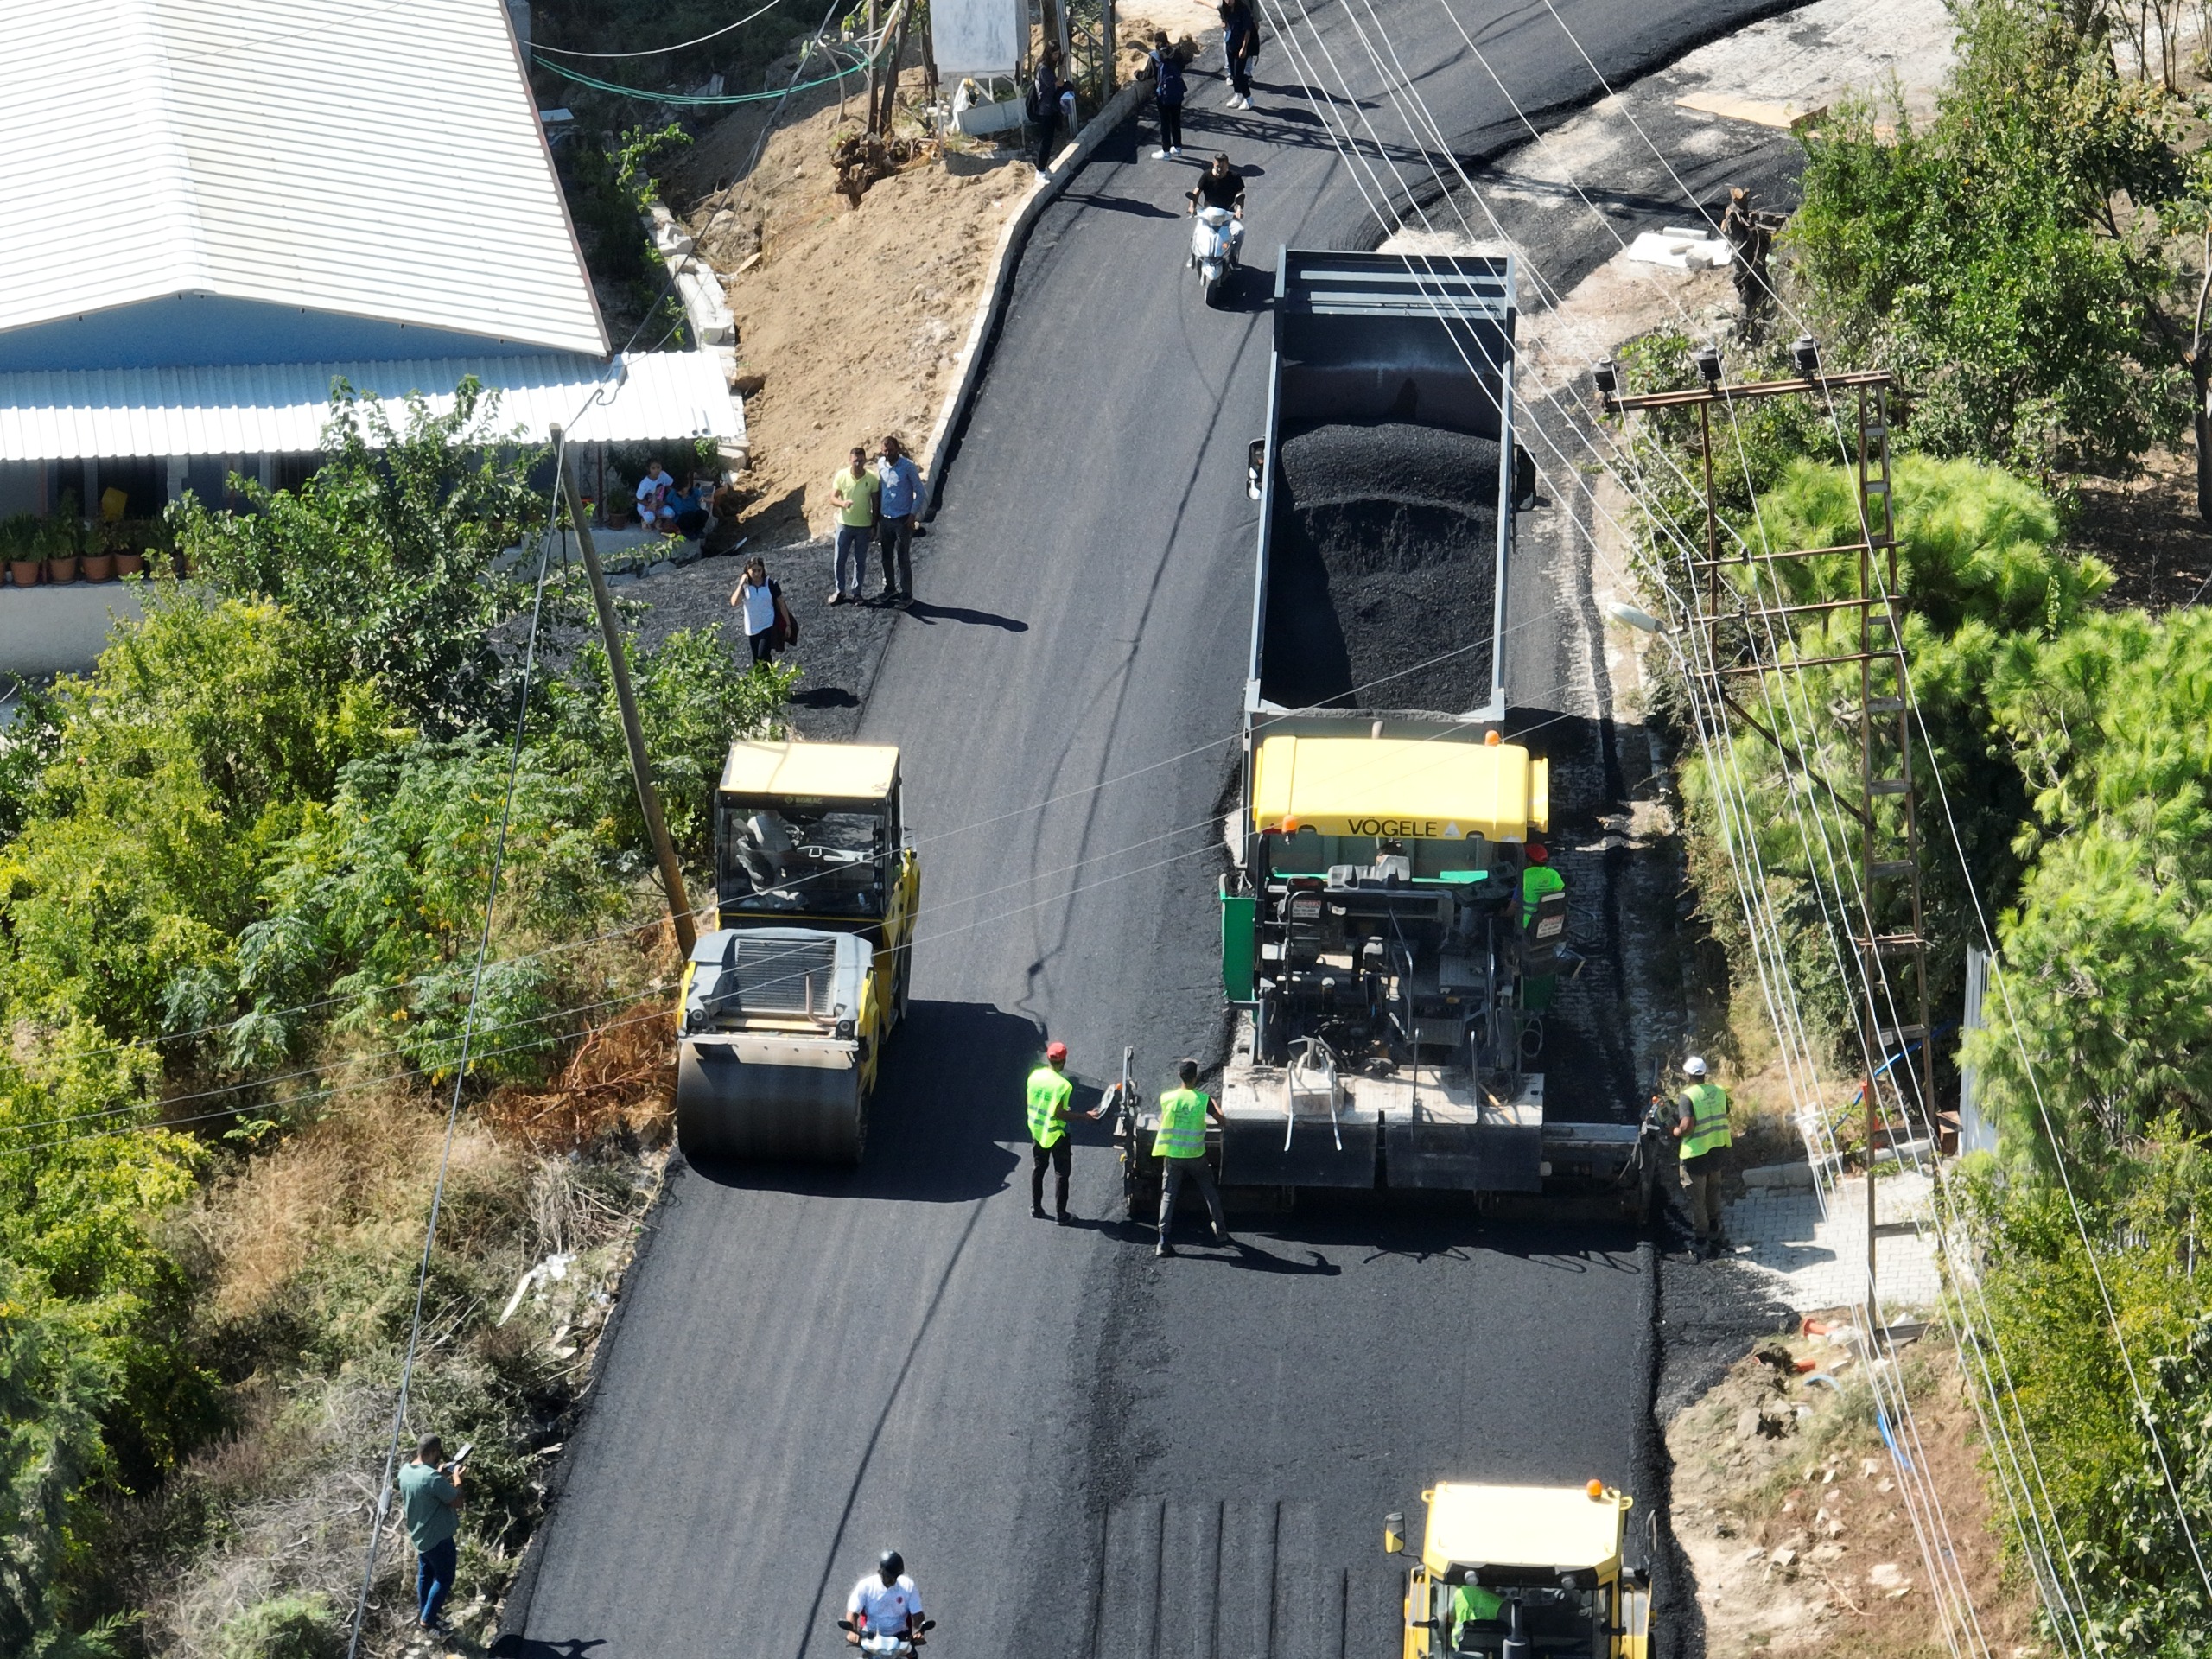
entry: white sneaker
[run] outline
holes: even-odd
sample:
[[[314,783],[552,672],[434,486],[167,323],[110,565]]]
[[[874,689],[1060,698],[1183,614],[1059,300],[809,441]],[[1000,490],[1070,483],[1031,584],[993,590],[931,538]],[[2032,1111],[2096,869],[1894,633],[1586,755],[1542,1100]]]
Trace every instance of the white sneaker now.
[[[1170,157],[1179,158],[1183,153],[1180,145],[1171,147],[1168,151]]]
[[[1249,111],[1254,107],[1251,100],[1248,96],[1240,99],[1239,107],[1243,110]]]
[[[1051,175],[1047,170],[1043,168],[1037,168],[1035,175],[1037,181],[1040,182],[1046,182],[1050,181]]]
[[[1171,153],[1167,149],[1156,149],[1153,154],[1153,159],[1157,160],[1168,159]]]
[[[1241,102],[1240,96],[1232,90],[1227,100],[1227,107],[1234,109],[1239,107]]]

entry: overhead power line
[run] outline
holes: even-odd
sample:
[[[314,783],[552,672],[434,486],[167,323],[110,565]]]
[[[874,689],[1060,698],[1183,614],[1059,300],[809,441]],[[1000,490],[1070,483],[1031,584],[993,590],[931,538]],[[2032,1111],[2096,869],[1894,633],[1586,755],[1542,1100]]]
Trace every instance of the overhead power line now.
[[[664,55],[704,44],[743,27],[781,5],[784,0],[768,0],[766,3],[737,21],[688,41],[666,47],[620,52],[595,52],[549,46],[532,41],[530,49],[534,56],[550,54],[561,56],[601,60],[632,60]]]

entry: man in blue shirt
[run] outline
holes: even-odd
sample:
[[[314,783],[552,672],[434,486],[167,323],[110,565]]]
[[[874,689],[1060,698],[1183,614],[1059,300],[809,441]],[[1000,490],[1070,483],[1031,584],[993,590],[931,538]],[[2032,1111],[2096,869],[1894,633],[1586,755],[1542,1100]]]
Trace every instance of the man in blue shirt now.
[[[911,549],[924,483],[921,473],[896,435],[883,437],[874,468],[880,483],[879,537],[884,569],[884,588],[878,600],[882,602],[912,603]]]

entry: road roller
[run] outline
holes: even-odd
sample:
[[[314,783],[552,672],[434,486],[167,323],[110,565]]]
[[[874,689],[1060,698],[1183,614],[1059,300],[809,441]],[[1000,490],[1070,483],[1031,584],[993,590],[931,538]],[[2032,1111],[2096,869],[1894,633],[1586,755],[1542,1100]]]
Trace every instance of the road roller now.
[[[1446,1659],[1446,1656],[1480,1656],[1484,1659],[1647,1659],[1652,1598],[1648,1565],[1628,1559],[1645,1553],[1626,1523],[1634,1499],[1595,1478],[1578,1488],[1445,1482],[1421,1495],[1428,1513],[1421,1554],[1408,1572],[1402,1659]],[[1395,1512],[1385,1518],[1385,1551],[1406,1554],[1405,1517]]]
[[[906,1012],[920,881],[918,861],[902,820],[899,752],[893,746],[741,740],[732,745],[715,801],[715,902],[712,929],[698,938],[681,983],[677,1111],[678,1142],[690,1157],[857,1163],[864,1150],[868,1108],[886,1041]]]

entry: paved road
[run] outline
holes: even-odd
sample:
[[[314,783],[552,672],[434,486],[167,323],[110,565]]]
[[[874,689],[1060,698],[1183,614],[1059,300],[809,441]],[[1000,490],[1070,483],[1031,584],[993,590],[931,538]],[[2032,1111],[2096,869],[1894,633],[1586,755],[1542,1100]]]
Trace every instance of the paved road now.
[[[943,1656],[1381,1656],[1395,1652],[1395,1582],[1379,1552],[1379,1520],[1440,1475],[1637,1483],[1649,1388],[1649,1258],[1618,1229],[1478,1222],[1463,1202],[1319,1205],[1244,1225],[1249,1252],[1156,1262],[1116,1212],[1110,1153],[1078,1147],[1076,1229],[1030,1219],[1017,1098],[1045,1028],[1071,1044],[1075,1073],[1096,1084],[1129,1043],[1154,1087],[1175,1056],[1222,1048],[1213,903],[1248,626],[1253,523],[1241,486],[1243,445],[1262,424],[1268,324],[1256,275],[1236,312],[1207,313],[1180,272],[1182,167],[1151,162],[1149,132],[1111,144],[1039,225],[928,550],[929,619],[899,624],[863,718],[862,736],[900,743],[925,862],[925,920],[912,1023],[891,1052],[868,1159],[858,1174],[679,1169],[636,1272],[537,1568],[518,1592],[525,1654],[642,1659],[841,1651],[826,1621],[885,1541],[902,1546],[944,1624]],[[1268,47],[1256,111],[1229,114],[1214,82],[1194,79],[1191,149],[1225,148],[1250,174],[1255,264],[1280,242],[1369,246],[1378,238],[1278,39]],[[1516,575],[1511,677],[1527,721],[1557,739],[1555,798],[1586,831],[1620,784],[1593,707],[1587,593],[1576,570],[1528,568]],[[1464,150],[1495,142],[1511,116],[1438,3],[1354,0],[1389,30],[1440,127]],[[1559,0],[1585,44],[1617,78],[1759,7],[1697,0]],[[1455,5],[1526,106],[1559,107],[1590,94],[1589,74],[1544,6]],[[1340,10],[1325,26],[1361,118],[1405,142]],[[1616,1109],[1628,1084],[1602,1030],[1554,1044],[1585,1053],[1586,1110]]]

